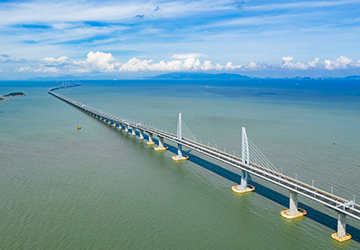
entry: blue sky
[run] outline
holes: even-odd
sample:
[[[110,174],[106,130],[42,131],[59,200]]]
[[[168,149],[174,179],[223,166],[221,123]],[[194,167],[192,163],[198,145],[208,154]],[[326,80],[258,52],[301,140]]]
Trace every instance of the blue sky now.
[[[345,76],[360,73],[360,0],[303,1],[299,0],[278,1],[228,0],[172,1],[66,1],[0,1],[0,79],[24,79],[32,77],[72,75],[81,76],[141,77],[179,71],[216,73],[224,72],[263,77],[268,76]]]

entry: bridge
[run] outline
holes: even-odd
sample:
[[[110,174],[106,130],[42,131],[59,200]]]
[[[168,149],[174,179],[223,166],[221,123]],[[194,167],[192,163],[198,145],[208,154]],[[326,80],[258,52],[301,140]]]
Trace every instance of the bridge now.
[[[346,232],[346,216],[350,216],[360,221],[360,206],[353,201],[347,200],[302,182],[285,175],[275,169],[252,162],[250,162],[249,142],[247,137],[245,127],[242,128],[242,159],[236,156],[182,137],[182,123],[181,112],[179,116],[176,135],[156,128],[110,115],[90,107],[54,92],[56,90],[71,87],[80,86],[80,84],[72,84],[55,87],[48,89],[48,93],[77,108],[84,112],[127,132],[131,131],[132,135],[136,135],[135,131],[139,131],[139,135],[140,139],[144,139],[144,133],[148,133],[148,145],[155,145],[153,138],[155,134],[158,138],[158,143],[154,149],[160,151],[168,149],[164,143],[164,139],[175,143],[178,147],[177,154],[172,157],[174,161],[180,161],[187,160],[189,156],[183,155],[182,146],[189,148],[224,163],[241,170],[241,183],[232,187],[232,190],[237,193],[244,193],[252,191],[256,189],[249,183],[250,175],[254,175],[288,190],[289,192],[289,209],[286,209],[280,213],[284,218],[293,219],[306,215],[306,211],[298,207],[298,195],[301,195],[324,205],[329,208],[338,212],[338,219],[337,232],[332,234],[332,238],[340,242],[351,239],[351,235]]]

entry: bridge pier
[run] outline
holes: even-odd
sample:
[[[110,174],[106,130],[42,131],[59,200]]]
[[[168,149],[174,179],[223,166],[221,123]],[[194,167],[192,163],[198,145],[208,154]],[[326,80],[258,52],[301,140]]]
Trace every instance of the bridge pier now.
[[[182,144],[178,143],[178,155],[175,155],[171,158],[175,161],[184,161],[188,159],[189,159],[189,157],[185,155],[184,157],[182,154]],[[177,139],[181,141],[182,139],[182,122],[181,113],[179,113],[178,123],[177,130]]]
[[[122,130],[123,128],[123,124],[119,122],[118,125],[119,123],[119,130]]]
[[[147,145],[149,145],[150,146],[155,144],[155,142],[153,140],[153,134],[151,133],[150,132],[148,138],[150,139],[148,140]]]
[[[114,121],[112,121],[111,124],[112,125],[115,127],[116,127],[116,122]]]
[[[159,136],[158,135],[159,141],[158,139],[159,144],[158,142],[159,145],[154,147],[154,150],[159,151],[163,151],[168,149],[168,147],[166,146],[164,146],[164,138]]]
[[[139,134],[139,139],[143,140],[144,138],[144,130],[141,130],[140,128],[139,132],[140,136]]]
[[[128,127],[128,125],[126,124],[124,124],[125,128],[124,130],[127,134],[129,132]]]
[[[335,240],[336,240],[340,242],[343,242],[351,239],[352,237],[350,234],[346,233],[346,215],[340,212],[338,212],[338,221],[337,232],[334,233],[330,236]]]
[[[305,210],[301,208],[299,210],[298,205],[298,193],[297,193],[293,191],[289,190],[290,195],[289,196],[289,209],[286,209],[280,212],[281,216],[285,218],[290,219],[301,217],[307,214]]]
[[[132,131],[132,135],[135,136],[136,134],[135,127],[133,126],[131,127]]]
[[[251,178],[249,172],[245,171],[246,170],[241,170],[241,180],[240,185],[238,185],[232,186],[232,191],[236,193],[241,193],[239,194],[250,192],[255,190],[255,187],[251,186],[251,181],[249,185],[248,182]],[[242,127],[242,161],[244,165],[249,166],[250,166],[249,153],[248,142],[245,127]]]

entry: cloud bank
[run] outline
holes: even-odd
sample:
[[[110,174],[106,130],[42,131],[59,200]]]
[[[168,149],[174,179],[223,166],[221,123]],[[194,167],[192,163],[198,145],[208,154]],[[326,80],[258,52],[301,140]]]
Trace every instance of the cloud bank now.
[[[288,56],[282,57],[282,62],[279,64],[274,64],[258,63],[254,61],[250,61],[247,65],[238,65],[228,62],[226,64],[214,63],[210,60],[204,60],[201,63],[201,58],[207,58],[208,56],[200,53],[180,54],[174,54],[169,61],[162,60],[156,63],[155,60],[141,59],[134,57],[125,62],[120,62],[110,53],[106,53],[98,51],[94,52],[90,51],[85,60],[73,60],[67,56],[63,56],[58,58],[48,57],[39,60],[34,67],[22,67],[15,70],[18,72],[41,72],[64,73],[103,73],[126,72],[187,72],[191,71],[196,72],[243,72],[265,70],[281,70],[285,71],[298,70],[302,71],[311,70],[325,70],[330,71],[360,68],[360,60],[356,61],[341,55],[333,61],[329,60],[322,61],[318,57],[305,63],[301,62],[295,62],[293,56]]]

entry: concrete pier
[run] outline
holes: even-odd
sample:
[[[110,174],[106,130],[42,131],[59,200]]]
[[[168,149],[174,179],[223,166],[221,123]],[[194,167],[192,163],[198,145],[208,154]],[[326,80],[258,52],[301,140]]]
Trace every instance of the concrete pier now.
[[[135,126],[134,128],[133,126],[131,127],[132,131],[132,135],[135,136],[136,134]]]
[[[128,127],[128,125],[126,124],[124,124],[125,128],[124,130],[127,134],[129,132]]]
[[[280,212],[281,216],[285,218],[290,219],[301,217],[307,214],[305,210],[301,208],[299,210],[298,205],[298,193],[297,193],[293,191],[289,190],[290,195],[289,196],[289,209],[286,209]]]
[[[338,212],[338,221],[337,232],[332,234],[331,237],[335,240],[340,241],[338,242],[343,242],[351,239],[352,237],[350,234],[346,233],[346,215],[340,212]]]
[[[149,145],[150,146],[155,144],[155,142],[153,140],[153,134],[151,133],[150,132],[148,138],[150,139],[148,140],[147,145]]]
[[[232,186],[232,191],[236,193],[241,193],[239,194],[250,192],[255,190],[255,187],[251,186],[253,185],[248,184],[248,182],[250,175],[249,173],[243,170],[241,172],[241,181],[240,185],[238,185]]]
[[[140,139],[142,139],[140,140],[144,139],[144,130],[139,130],[139,135],[140,133],[139,138]]]
[[[154,150],[159,151],[163,151],[168,149],[168,147],[166,146],[164,146],[164,138],[159,136],[157,137],[159,138],[158,143],[159,145],[154,147]]]
[[[185,157],[182,153],[182,145],[180,144],[178,144],[178,154],[173,156],[172,159],[175,161],[184,161],[190,158],[188,157],[190,156],[185,155]]]
[[[177,155],[172,158],[177,161],[185,158],[182,152],[182,145],[189,149],[221,162],[230,166],[240,172],[236,173],[241,175],[241,180],[235,182],[240,184],[232,188],[234,192],[242,191],[247,189],[251,183],[251,176],[253,175],[286,189],[290,190],[289,204],[289,208],[281,212],[282,216],[290,219],[300,217],[307,213],[301,207],[298,209],[298,195],[302,195],[331,209],[338,212],[338,218],[337,231],[330,236],[335,240],[342,242],[351,239],[351,235],[346,232],[346,215],[360,221],[360,209],[359,205],[355,204],[355,194],[353,202],[339,197],[315,187],[313,181],[311,186],[305,183],[281,173],[266,165],[262,167],[256,163],[256,159],[250,163],[250,139],[248,143],[244,127],[243,129],[242,158],[230,154],[217,149],[189,139],[182,138],[181,131],[181,112],[179,118],[177,136],[162,130],[153,128],[150,126],[144,126],[137,124],[134,126],[146,129],[140,132],[140,139],[142,139],[144,132],[149,133],[149,145],[154,145],[153,135],[159,136],[159,146],[164,145],[162,139],[166,139],[178,145]],[[110,119],[118,121],[120,130],[123,124],[126,131],[128,133],[128,125],[124,124],[136,124],[132,122],[121,118],[117,118],[99,111],[93,109],[54,92],[54,90],[61,89],[67,87],[78,86],[81,84],[75,84],[69,86],[65,85],[48,89],[48,93],[61,100],[94,116],[100,120],[107,122]],[[262,158],[267,161],[266,157],[255,152],[255,156]],[[296,244],[290,247],[296,248]],[[347,171],[342,168],[341,171]],[[311,162],[312,166],[315,163]]]

